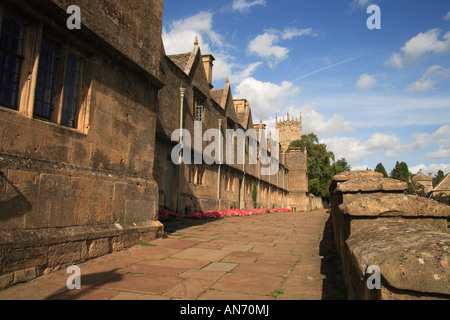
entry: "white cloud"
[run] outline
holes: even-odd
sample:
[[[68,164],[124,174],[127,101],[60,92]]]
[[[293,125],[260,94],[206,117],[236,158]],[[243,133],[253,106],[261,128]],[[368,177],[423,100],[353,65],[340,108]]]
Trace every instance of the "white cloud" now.
[[[281,61],[287,58],[290,49],[276,45],[279,40],[279,36],[275,30],[269,30],[263,34],[258,36],[250,42],[248,48],[250,52],[255,54],[259,56],[271,60],[268,64],[272,67]]]
[[[312,105],[305,105],[298,109],[288,108],[292,116],[292,111],[294,111],[294,114],[302,114],[303,130],[303,134],[308,134],[313,132],[320,137],[329,136],[339,133],[345,132],[349,132],[353,130],[354,124],[351,122],[338,115],[334,115],[330,118],[326,119],[324,115],[317,112],[316,107],[315,103]]]
[[[450,172],[450,165],[449,163],[445,164],[441,163],[442,164],[434,164],[426,165],[422,163],[422,164],[417,165],[409,167],[409,171],[414,174],[420,173],[420,169],[422,169],[422,173],[426,175],[431,172],[433,176],[436,175],[439,170],[441,170],[446,174]]]
[[[444,68],[438,65],[430,66],[425,73],[420,79],[413,83],[409,86],[408,91],[419,92],[424,92],[432,90],[438,82],[437,80],[440,79],[450,77],[450,68]]]
[[[213,13],[203,11],[184,19],[173,21],[170,25],[169,30],[163,27],[162,36],[166,52],[168,55],[188,52],[192,51],[195,38],[197,35],[203,52],[211,52],[211,46],[224,47],[224,42],[221,35],[213,30]]]
[[[371,154],[383,151],[388,152],[396,149],[396,148],[400,143],[400,141],[396,135],[390,135],[379,133],[374,133],[368,140],[362,141],[356,138],[343,137],[339,137],[324,139],[321,141],[327,145],[329,150],[333,151],[335,153],[336,159],[345,158],[350,163],[361,163],[365,157]]]
[[[314,36],[318,36],[311,28],[299,29],[294,27],[292,28],[287,28],[282,31],[275,29],[268,29],[262,34],[251,40],[248,46],[248,50],[251,54],[255,54],[269,61],[268,63],[271,68],[275,67],[278,63],[287,58],[290,51],[288,48],[277,44],[282,40],[292,40],[293,38],[307,35]]]
[[[368,8],[371,3],[371,1],[369,0],[353,0],[352,5],[353,8],[357,9],[357,8],[361,9],[365,9]]]
[[[370,167],[372,166],[366,165],[360,165],[356,166],[351,166],[351,170],[354,171],[358,171],[370,169],[368,170],[374,170]]]
[[[248,11],[251,7],[259,5],[263,5],[262,6],[266,4],[266,1],[264,0],[257,0],[249,2],[250,1],[242,0],[234,0],[233,3],[232,8],[233,6],[233,10],[242,12],[243,13]]]
[[[446,124],[440,128],[429,137],[430,141],[440,145],[438,150],[435,152],[428,153],[424,156],[429,159],[450,159],[450,125]]]
[[[444,17],[443,19],[447,21],[450,21],[450,11],[448,12],[447,13]]]
[[[430,79],[421,79],[419,80],[418,80],[412,84],[410,86],[408,90],[410,91],[417,92],[424,92],[429,91],[433,89],[436,83],[436,82]]]
[[[437,54],[441,54],[450,51],[450,32],[448,32],[443,36],[443,40],[439,40],[438,37],[441,31],[439,28],[429,30],[425,33],[420,33],[411,39],[401,48],[402,54],[394,53],[386,63],[388,65],[394,66],[398,68],[402,68],[417,62],[424,54],[431,52]]]
[[[281,34],[282,39],[288,39],[290,40],[296,37],[307,35],[317,36],[318,35],[314,32],[313,32],[312,28],[308,28],[300,29],[294,27],[292,28],[285,28],[287,29],[283,30],[282,35]]]
[[[263,62],[257,62],[246,65],[236,63],[234,57],[224,54],[218,54],[214,55],[215,59],[213,73],[213,80],[216,81],[225,79],[228,76],[231,83],[235,84],[239,83],[246,78],[250,77]]]
[[[266,119],[272,117],[275,110],[282,107],[283,99],[297,95],[300,91],[299,87],[294,86],[292,82],[286,81],[282,82],[280,85],[270,82],[264,82],[250,77],[243,80],[235,89],[236,93],[234,94],[235,98],[244,98],[249,100],[255,117]]]
[[[399,146],[398,149],[411,149],[417,151],[425,148],[432,144],[436,144],[439,145],[439,149],[434,152],[430,152],[425,155],[425,158],[430,159],[450,159],[450,125],[446,124],[441,127],[432,134],[422,133],[416,133],[412,135],[414,140],[412,143]]]
[[[377,81],[373,75],[366,74],[362,74],[359,79],[357,84],[357,88],[364,89],[362,90],[367,90],[374,86],[377,82]]]
[[[163,29],[162,36],[167,55],[189,52],[193,50],[195,37],[198,36],[200,47],[203,54],[207,53],[211,53],[215,58],[213,73],[213,81],[224,79],[227,75],[233,83],[237,83],[253,74],[253,73],[262,62],[253,63],[246,65],[240,64],[235,62],[235,58],[227,53],[227,49],[231,46],[224,43],[226,42],[219,33],[214,30],[213,25],[213,13],[203,11],[184,19],[173,21],[168,28]]]

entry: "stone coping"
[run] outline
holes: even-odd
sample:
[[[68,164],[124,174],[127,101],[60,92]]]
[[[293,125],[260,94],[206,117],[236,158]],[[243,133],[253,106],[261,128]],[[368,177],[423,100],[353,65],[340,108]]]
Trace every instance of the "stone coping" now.
[[[334,191],[344,193],[371,192],[380,192],[378,191],[387,192],[400,192],[405,191],[408,187],[407,183],[398,180],[387,178],[373,177],[363,178],[358,178],[339,183]]]
[[[27,230],[20,230],[2,231],[0,234],[0,248],[15,249],[32,246],[43,246],[52,245],[56,243],[81,241],[112,237],[125,234],[139,233],[143,233],[163,228],[163,225],[158,221],[144,221],[146,222],[126,223],[119,223],[103,225],[79,226],[60,228],[31,229]]]
[[[358,270],[363,277],[368,267],[374,265],[380,268],[382,280],[382,285],[402,290],[412,291],[429,295],[444,295],[448,299],[450,294],[449,277],[450,271],[449,264],[450,234],[437,232],[422,226],[407,222],[388,222],[364,228],[351,235],[347,241],[348,247]]]
[[[368,195],[363,197],[359,197],[339,205],[339,211],[344,214],[352,216],[363,216],[386,217],[427,217],[444,218],[450,216],[450,206],[425,198],[412,195],[396,194],[378,194],[376,195]]]

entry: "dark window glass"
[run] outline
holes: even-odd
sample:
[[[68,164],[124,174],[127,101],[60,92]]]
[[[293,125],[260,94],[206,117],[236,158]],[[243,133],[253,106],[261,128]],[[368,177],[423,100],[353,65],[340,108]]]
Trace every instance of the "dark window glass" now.
[[[62,115],[61,124],[69,127],[76,128],[77,119],[78,94],[80,67],[80,62],[79,58],[74,55],[69,53],[67,61],[66,70],[66,76],[64,86],[64,97],[62,111]]]
[[[52,103],[54,76],[57,57],[58,47],[45,37],[42,40],[37,80],[35,97],[34,112],[35,116],[47,119],[51,119],[51,114],[54,108]]]
[[[18,98],[19,86],[21,67],[23,59],[22,54],[24,27],[19,23],[3,15],[2,22],[0,40],[0,104],[10,108],[17,109],[18,103]]]

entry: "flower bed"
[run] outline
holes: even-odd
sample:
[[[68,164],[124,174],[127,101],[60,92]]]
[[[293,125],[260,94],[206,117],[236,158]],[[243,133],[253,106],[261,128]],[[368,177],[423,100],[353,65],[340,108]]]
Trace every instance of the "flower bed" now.
[[[208,219],[208,220],[224,218],[225,216],[230,217],[239,217],[255,215],[259,215],[269,213],[281,213],[292,212],[292,209],[279,208],[277,209],[252,209],[247,211],[245,210],[235,209],[225,210],[221,212],[219,211],[209,211],[205,213],[200,211],[193,212],[186,215],[186,218],[191,219],[195,219],[199,220]],[[180,215],[177,214],[166,209],[161,209],[158,214],[158,219],[160,222],[173,221],[180,221],[181,219]]]
[[[166,209],[160,209],[158,213],[158,219],[160,222],[175,221],[180,221],[181,219],[181,217],[176,213],[170,211]]]

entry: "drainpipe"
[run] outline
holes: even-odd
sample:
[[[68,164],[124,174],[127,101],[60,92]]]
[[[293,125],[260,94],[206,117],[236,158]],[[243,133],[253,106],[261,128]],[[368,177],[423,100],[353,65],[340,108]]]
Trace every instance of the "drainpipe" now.
[[[245,208],[245,174],[246,176],[245,167],[245,159],[246,141],[244,137],[243,150],[243,173],[242,190],[242,201],[241,210],[244,210]]]
[[[220,211],[220,191],[221,177],[221,169],[223,154],[223,149],[222,151],[223,146],[222,145],[222,140],[224,139],[220,139],[219,142],[219,154],[218,173],[217,190],[218,210]],[[222,125],[223,119],[219,119],[219,132],[222,132]]]
[[[182,159],[184,147],[183,144],[183,125],[184,103],[184,98],[186,90],[186,89],[181,87],[180,90],[180,135],[179,142],[181,146],[181,149],[179,155],[178,179],[177,202],[177,211],[180,215],[181,211],[181,179]]]

